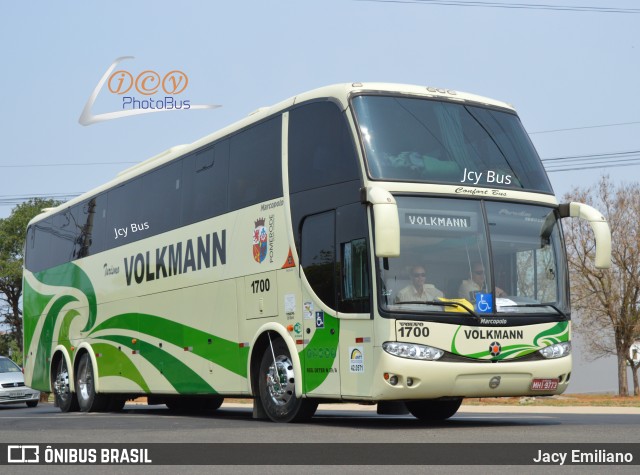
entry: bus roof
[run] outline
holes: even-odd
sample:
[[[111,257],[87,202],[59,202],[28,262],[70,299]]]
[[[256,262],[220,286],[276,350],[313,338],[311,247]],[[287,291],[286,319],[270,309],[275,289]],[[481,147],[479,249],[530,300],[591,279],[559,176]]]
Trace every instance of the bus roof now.
[[[44,209],[42,213],[33,218],[32,222],[36,222],[56,212],[107,190],[134,177],[171,161],[177,158],[242,129],[265,118],[282,111],[296,104],[311,100],[330,97],[340,103],[343,109],[347,109],[349,98],[355,94],[381,94],[406,95],[465,103],[470,103],[513,110],[512,106],[506,103],[485,97],[449,89],[427,86],[387,83],[365,83],[355,82],[336,84],[322,87],[296,95],[269,107],[262,107],[252,112],[246,117],[219,130],[197,140],[190,144],[176,145],[164,151],[118,173],[115,178],[62,204],[57,207]]]

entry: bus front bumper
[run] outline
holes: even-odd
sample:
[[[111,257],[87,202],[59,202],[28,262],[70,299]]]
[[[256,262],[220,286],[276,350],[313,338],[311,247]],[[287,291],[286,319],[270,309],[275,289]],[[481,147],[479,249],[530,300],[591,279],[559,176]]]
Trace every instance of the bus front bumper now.
[[[520,362],[499,362],[495,363],[479,362],[460,362],[422,361],[396,357],[381,351],[374,378],[373,398],[377,400],[397,400],[430,399],[445,397],[489,397],[536,396],[560,394],[565,391],[569,383],[572,362],[571,355],[555,359]]]

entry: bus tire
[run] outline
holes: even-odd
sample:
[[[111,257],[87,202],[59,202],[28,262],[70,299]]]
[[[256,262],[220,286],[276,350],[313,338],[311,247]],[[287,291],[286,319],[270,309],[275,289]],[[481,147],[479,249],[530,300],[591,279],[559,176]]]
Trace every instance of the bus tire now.
[[[259,380],[259,393],[262,404],[267,416],[274,422],[297,422],[310,419],[313,415],[317,407],[317,402],[304,398],[298,398],[295,393],[295,375],[289,349],[282,339],[273,340],[273,354],[270,346],[267,346],[263,355],[258,376]],[[274,365],[274,354],[276,363]]]
[[[85,352],[80,358],[75,376],[75,380],[76,394],[79,407],[82,412],[97,412],[105,410],[108,402],[106,396],[95,393],[95,380],[92,362],[89,354]]]
[[[33,400],[35,401],[27,401],[26,403],[27,407],[32,408],[36,407],[37,406],[39,401],[37,400]]]
[[[452,398],[454,399],[434,400],[406,401],[407,408],[412,415],[423,422],[436,422],[445,420],[453,416],[459,408],[462,402],[462,398]]]
[[[71,392],[70,385],[70,376],[64,355],[60,355],[51,376],[51,386],[53,389],[55,405],[63,412],[73,412],[78,410],[78,403],[75,394]]]

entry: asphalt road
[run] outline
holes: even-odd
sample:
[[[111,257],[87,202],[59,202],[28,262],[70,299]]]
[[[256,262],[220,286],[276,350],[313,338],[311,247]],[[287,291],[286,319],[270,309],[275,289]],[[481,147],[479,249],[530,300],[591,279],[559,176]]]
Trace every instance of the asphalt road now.
[[[403,465],[399,467],[380,465],[341,465],[336,473],[386,473],[400,471],[404,474],[425,473],[424,466],[407,464],[405,447],[423,447],[426,454],[442,443],[457,444],[461,451],[475,448],[464,444],[488,444],[488,456],[494,457],[508,443],[521,443],[537,452],[539,448],[544,451],[552,444],[594,444],[598,447],[611,448],[611,444],[635,443],[640,448],[640,409],[506,407],[464,406],[451,420],[427,427],[409,415],[377,415],[374,408],[351,405],[322,405],[310,423],[296,424],[278,424],[251,419],[251,405],[225,404],[213,415],[191,415],[170,413],[164,406],[127,405],[122,413],[61,413],[51,404],[46,403],[30,409],[25,406],[0,406],[0,443],[7,444],[155,444],[170,443],[243,444],[238,446],[225,446],[239,450],[240,466],[218,466],[213,472],[206,466],[55,466],[10,466],[11,471],[6,472],[0,467],[2,473],[103,473],[111,475],[122,473],[324,473],[336,471],[336,465],[301,467],[287,465],[300,448],[299,443],[311,444],[310,456],[318,457],[317,452],[325,452],[329,461],[345,447],[358,447],[349,464],[361,464],[384,459],[384,463]],[[475,467],[457,465],[455,451],[448,461],[455,464],[430,467],[429,473],[484,473],[488,471],[509,469],[506,465],[493,466],[479,454],[485,465]],[[516,467],[516,473],[554,473],[559,469],[564,473],[602,473],[605,467],[585,466],[529,466]],[[266,444],[279,462],[269,459],[267,466],[254,465],[257,444]],[[606,468],[609,473],[638,473],[638,466],[617,466]]]

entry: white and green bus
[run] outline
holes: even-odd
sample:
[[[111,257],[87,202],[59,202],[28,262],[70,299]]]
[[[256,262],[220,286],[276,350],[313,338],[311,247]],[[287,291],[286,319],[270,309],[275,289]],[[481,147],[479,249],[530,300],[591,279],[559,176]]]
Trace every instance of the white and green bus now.
[[[25,250],[24,289],[25,378],[29,386],[53,393],[62,412],[120,410],[127,399],[142,396],[173,409],[216,410],[226,397],[253,398],[254,417],[291,422],[312,417],[319,403],[354,402],[377,404],[379,413],[404,408],[423,421],[443,420],[457,412],[463,398],[560,394],[566,389],[571,377],[571,337],[568,274],[560,218],[574,216],[589,220],[595,233],[595,267],[607,267],[610,257],[610,232],[602,214],[584,204],[558,204],[540,160],[512,106],[476,95],[428,87],[373,83],[332,85],[292,97],[193,143],[174,147],[119,174],[114,180],[36,217],[29,225]]]

